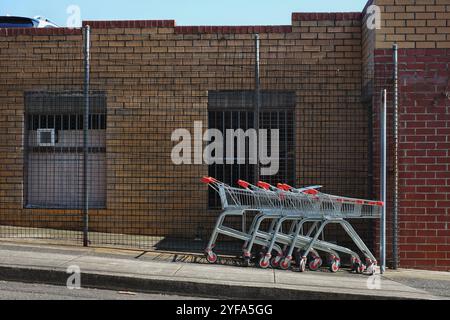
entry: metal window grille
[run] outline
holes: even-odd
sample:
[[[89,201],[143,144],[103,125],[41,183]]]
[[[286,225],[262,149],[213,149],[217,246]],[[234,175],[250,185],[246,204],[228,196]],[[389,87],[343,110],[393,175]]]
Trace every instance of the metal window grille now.
[[[260,129],[279,130],[279,170],[277,174],[270,176],[260,176],[260,179],[272,183],[283,182],[295,185],[295,161],[294,122],[295,94],[291,92],[266,92],[261,92],[262,100],[262,106],[260,114]],[[254,105],[255,93],[251,91],[211,91],[208,96],[208,127],[212,129],[218,129],[225,135],[226,129],[241,130],[245,131],[254,127]],[[256,184],[255,177],[256,165],[251,163],[249,157],[249,143],[248,138],[245,145],[245,164],[237,164],[237,147],[235,142],[233,164],[226,164],[224,159],[224,164],[211,164],[208,169],[209,175],[231,185],[235,185],[239,178]],[[215,192],[210,190],[208,200],[209,209],[220,208],[220,200]],[[268,150],[271,150],[270,134],[268,134]],[[223,150],[227,149],[225,137]],[[228,156],[224,152],[224,157]]]
[[[26,208],[82,208],[82,186],[83,176],[81,172],[83,145],[82,137],[83,127],[83,97],[80,93],[36,92],[28,92],[25,96],[25,117],[26,121],[25,132],[25,188],[24,192]],[[106,206],[106,177],[105,164],[106,99],[103,94],[92,95],[93,107],[89,118],[89,151],[90,155],[89,164],[91,180],[89,180],[90,204],[91,208],[100,208]]]

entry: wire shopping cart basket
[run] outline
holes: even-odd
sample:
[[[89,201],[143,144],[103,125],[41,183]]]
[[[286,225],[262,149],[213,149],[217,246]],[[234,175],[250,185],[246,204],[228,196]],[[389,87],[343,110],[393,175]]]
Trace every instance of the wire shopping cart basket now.
[[[318,191],[321,186],[315,186],[297,189],[281,183],[275,186],[259,181],[256,186],[241,180],[237,181],[240,187],[232,187],[211,177],[203,177],[202,182],[206,183],[218,193],[224,210],[217,220],[206,250],[207,260],[212,263],[217,262],[217,256],[213,251],[214,245],[218,235],[221,234],[244,241],[243,256],[247,265],[252,255],[252,249],[255,244],[261,246],[265,251],[258,261],[259,267],[266,268],[270,265],[286,269],[290,267],[294,250],[298,249],[301,253],[298,265],[300,271],[305,271],[307,263],[310,270],[316,270],[323,264],[318,251],[327,253],[330,270],[334,272],[338,271],[340,266],[340,253],[348,254],[351,258],[352,269],[359,273],[365,272],[370,274],[375,273],[376,259],[351,225],[346,219],[355,219],[378,218],[381,213],[382,202],[357,199],[326,194]],[[337,224],[342,227],[365,257],[364,264],[357,253],[348,248],[320,239],[325,228],[328,224]],[[248,211],[257,212],[247,233],[224,225],[225,219],[229,216],[242,216]],[[271,221],[270,226],[266,231],[261,229],[262,221]],[[288,232],[283,232],[282,225],[289,222]],[[310,228],[304,228],[308,223]]]

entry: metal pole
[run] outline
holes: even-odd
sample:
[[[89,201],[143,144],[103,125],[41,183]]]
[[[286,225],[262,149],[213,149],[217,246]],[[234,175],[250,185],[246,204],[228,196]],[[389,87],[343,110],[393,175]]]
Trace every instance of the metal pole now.
[[[393,269],[398,269],[398,199],[399,185],[398,154],[398,125],[399,121],[398,100],[398,45],[394,43],[393,47],[394,69],[394,99],[393,122],[393,156],[394,160],[393,169],[394,173],[393,174],[394,178],[393,187],[393,209],[392,230],[393,242],[392,240]]]
[[[380,116],[380,199],[384,204],[382,208],[381,218],[380,223],[380,269],[382,274],[384,273],[386,265],[386,149],[387,151],[386,142],[386,124],[387,102],[387,92],[385,88],[381,93],[382,97],[381,109]]]
[[[260,39],[259,34],[255,34],[255,103],[254,122],[254,126],[256,130],[258,142],[257,147],[255,176],[255,180],[259,182],[260,176],[260,171],[259,154],[260,150],[259,143],[260,143],[259,138],[259,129],[260,125],[259,123],[261,104],[260,79]]]
[[[84,43],[84,105],[83,128],[83,198],[84,202],[83,219],[83,246],[88,246],[89,241],[88,237],[89,211],[89,195],[88,172],[88,158],[89,154],[88,147],[89,114],[89,103],[90,105],[89,96],[90,74],[90,28],[87,24],[83,29]]]

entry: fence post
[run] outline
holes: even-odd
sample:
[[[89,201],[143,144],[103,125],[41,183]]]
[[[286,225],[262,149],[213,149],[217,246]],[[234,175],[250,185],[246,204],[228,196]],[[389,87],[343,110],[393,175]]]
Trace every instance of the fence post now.
[[[259,133],[259,125],[260,127],[259,121],[261,104],[260,81],[260,39],[259,34],[255,34],[255,103],[254,122],[254,126],[256,130],[257,136],[257,141],[258,139],[256,150],[257,150],[256,159],[256,166],[255,179],[257,183],[260,178],[260,162],[259,155],[260,149],[259,145],[260,143],[259,138],[260,140]]]
[[[393,169],[394,173],[393,192],[393,210],[392,229],[392,233],[393,238],[392,243],[393,265],[393,269],[398,269],[398,197],[399,182],[398,163],[398,122],[399,117],[398,106],[398,45],[394,43],[393,48],[393,60],[394,73],[393,77],[394,83],[394,91],[393,126],[393,156],[394,160]]]
[[[381,105],[380,120],[380,199],[385,204],[382,208],[380,223],[380,270],[383,275],[386,265],[386,149],[387,151],[386,142],[386,124],[387,102],[387,92],[385,88],[381,93],[382,99]]]
[[[87,24],[83,29],[84,51],[83,49],[84,59],[84,105],[83,128],[83,246],[88,246],[89,242],[88,238],[89,224],[89,195],[88,172],[88,160],[89,155],[88,144],[89,116],[89,108],[90,100],[89,102],[90,68],[90,28]]]

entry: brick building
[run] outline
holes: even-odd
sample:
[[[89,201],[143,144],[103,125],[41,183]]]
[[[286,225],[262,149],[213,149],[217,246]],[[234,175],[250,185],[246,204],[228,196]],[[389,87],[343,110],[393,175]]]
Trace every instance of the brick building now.
[[[450,0],[375,0],[361,13],[293,13],[291,26],[176,26],[174,21],[85,21],[91,28],[91,52],[90,181],[91,197],[90,230],[98,233],[93,243],[110,244],[117,240],[112,234],[131,235],[124,244],[142,247],[145,235],[153,238],[152,246],[164,246],[168,239],[205,240],[217,215],[215,200],[199,182],[199,177],[210,174],[229,182],[242,177],[252,180],[252,168],[247,166],[174,165],[170,157],[174,144],[170,135],[177,128],[193,129],[194,120],[214,128],[250,127],[252,122],[255,54],[254,33],[260,34],[262,108],[261,127],[280,129],[282,141],[280,171],[277,176],[260,178],[270,182],[285,181],[299,185],[322,184],[328,191],[350,196],[377,198],[378,120],[379,90],[385,88],[392,93],[392,44],[397,41],[399,48],[400,117],[399,166],[400,189],[399,226],[399,244],[400,266],[446,270],[450,269],[450,249],[449,124]],[[69,230],[81,232],[82,146],[83,37],[81,29],[0,29],[0,223],[4,237],[20,235],[21,227],[36,227],[61,231],[35,231],[35,237],[66,237]],[[372,221],[360,221],[357,228],[373,246],[377,247],[377,227]],[[366,10],[373,3],[381,8],[381,29],[368,29]],[[37,135],[47,135],[50,145],[37,141]],[[328,236],[341,238],[339,231],[331,229]],[[389,203],[388,218],[393,214]]]

